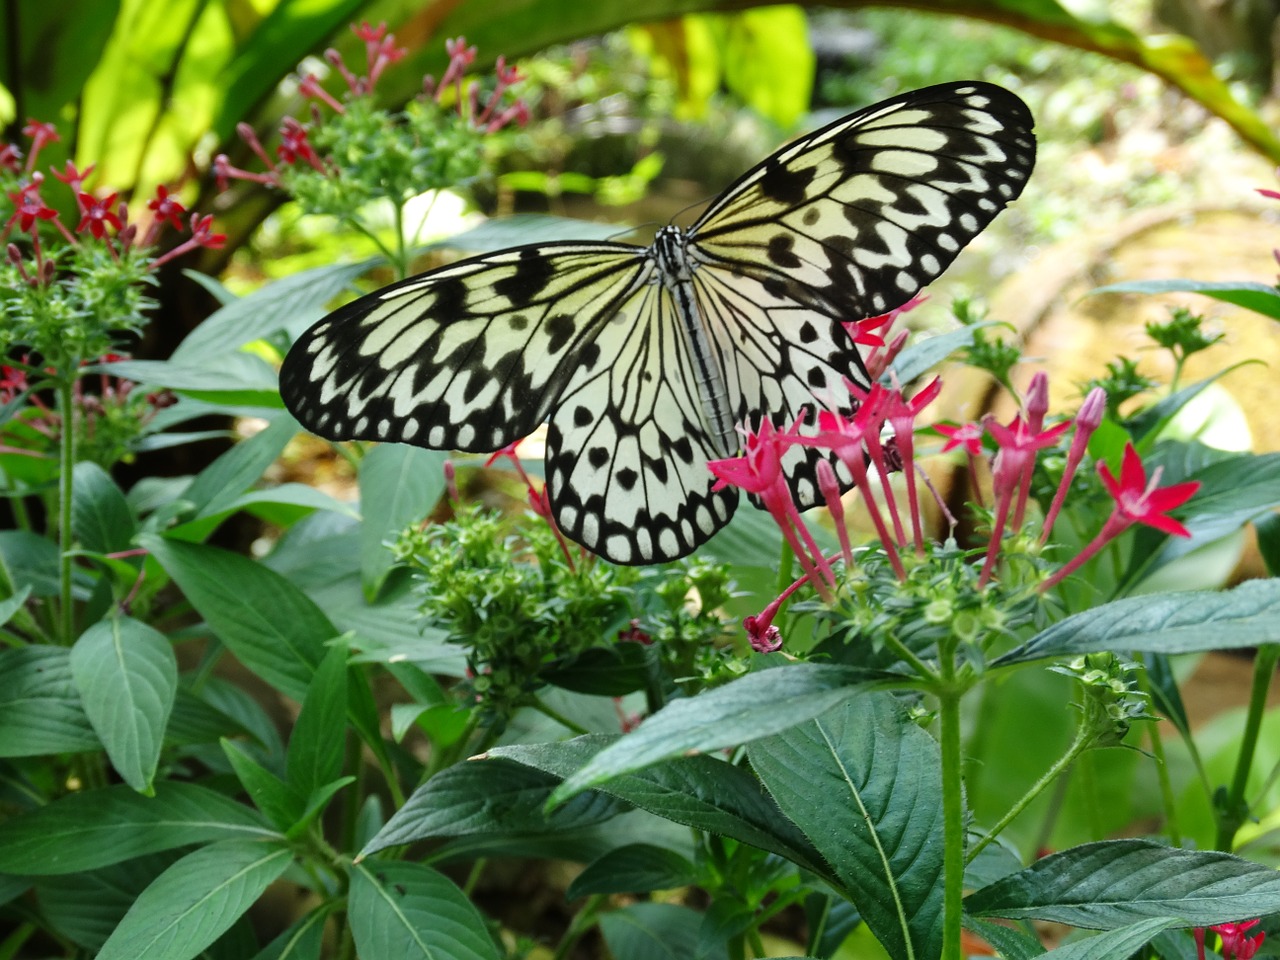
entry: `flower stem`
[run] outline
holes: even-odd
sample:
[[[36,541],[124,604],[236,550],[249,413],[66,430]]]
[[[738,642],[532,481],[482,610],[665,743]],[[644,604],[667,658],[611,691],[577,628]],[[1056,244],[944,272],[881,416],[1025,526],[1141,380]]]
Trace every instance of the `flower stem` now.
[[[942,767],[944,838],[944,896],[942,960],[961,960],[962,910],[965,829],[964,823],[960,713],[961,689],[950,682],[938,693],[940,724],[940,744]],[[944,671],[949,674],[954,671],[949,656],[943,656]]]
[[[59,539],[60,621],[61,642],[69,647],[73,642],[74,618],[72,587],[73,561],[72,554],[72,503],[75,456],[75,429],[73,403],[73,375],[59,381],[57,387],[57,402],[61,418],[58,535]]]
[[[1062,774],[1089,745],[1093,738],[1083,716],[1073,742],[1062,756],[1048,769],[989,831],[973,847],[969,852],[966,862],[972,861],[982,849],[994,840],[1012,821],[1018,817],[1032,801]]]
[[[1225,807],[1218,812],[1218,828],[1214,849],[1228,853],[1232,849],[1236,833],[1247,817],[1248,811],[1245,794],[1249,774],[1252,766],[1268,692],[1280,655],[1280,644],[1268,644],[1258,648],[1248,711],[1235,771]]]

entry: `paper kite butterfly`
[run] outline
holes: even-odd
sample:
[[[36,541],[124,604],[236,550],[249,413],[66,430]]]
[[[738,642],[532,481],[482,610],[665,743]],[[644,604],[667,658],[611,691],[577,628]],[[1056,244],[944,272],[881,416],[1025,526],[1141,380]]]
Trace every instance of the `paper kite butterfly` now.
[[[435,448],[489,453],[547,424],[545,476],[554,520],[574,541],[619,564],[657,563],[687,555],[727,523],[739,502],[735,490],[714,491],[707,461],[738,454],[738,424],[789,423],[847,378],[867,385],[862,359],[842,323],[886,313],[943,272],[962,248],[1023,190],[1035,162],[1033,119],[1021,99],[999,87],[976,81],[943,84],[903,94],[851,114],[791,143],[741,176],[687,229],[664,226],[648,248],[613,242],[546,242],[473,257],[385,287],[342,307],[307,330],[287,355],[279,382],[286,406],[306,428],[325,438],[400,442]],[[787,482],[802,509],[819,501],[812,455],[797,446]]]

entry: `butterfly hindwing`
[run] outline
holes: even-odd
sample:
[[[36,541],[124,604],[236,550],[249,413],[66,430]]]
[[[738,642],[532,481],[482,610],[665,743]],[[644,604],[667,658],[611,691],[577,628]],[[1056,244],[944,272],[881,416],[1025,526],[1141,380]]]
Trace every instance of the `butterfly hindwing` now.
[[[281,371],[281,392],[287,407],[307,429],[329,438],[410,442],[433,448],[490,452],[525,436],[548,417],[572,372],[606,367],[612,361],[596,346],[596,334],[648,267],[641,248],[623,244],[556,244],[514,249],[470,259],[392,285],[344,306],[307,331],[291,350]]]
[[[690,347],[672,297],[659,282],[640,289],[601,330],[596,343],[612,361],[607,368],[575,370],[550,421],[547,439],[547,476],[550,504],[559,527],[575,540],[615,562],[631,564],[660,562],[688,554],[728,521],[738,502],[733,491],[711,491],[715,480],[706,463],[720,455],[706,429]]]
[[[977,81],[939,85],[900,95],[851,115],[795,141],[742,176],[705,213],[688,233],[702,257],[764,276],[783,276],[799,286],[803,301],[848,321],[878,315],[900,306],[947,267],[962,248],[1022,191],[1034,164],[1033,118],[1020,99],[999,87]]]

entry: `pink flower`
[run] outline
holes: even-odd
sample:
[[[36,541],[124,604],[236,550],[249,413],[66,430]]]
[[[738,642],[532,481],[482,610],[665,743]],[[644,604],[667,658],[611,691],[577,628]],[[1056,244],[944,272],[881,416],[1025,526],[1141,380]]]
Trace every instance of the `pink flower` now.
[[[91,164],[83,171],[78,170],[74,163],[69,160],[64,164],[64,169],[61,173],[55,168],[51,168],[55,178],[66,184],[76,193],[80,193],[84,181],[95,170],[95,165]]]
[[[1042,591],[1056,584],[1093,557],[1107,544],[1135,523],[1141,523],[1173,535],[1190,536],[1190,531],[1166,513],[1187,502],[1199,490],[1200,482],[1188,481],[1161,488],[1157,486],[1162,471],[1158,467],[1149,478],[1131,442],[1126,444],[1119,479],[1115,477],[1105,463],[1098,462],[1098,472],[1104,486],[1116,501],[1113,511],[1096,537],[1072,560],[1039,586]]]
[[[57,212],[44,203],[39,191],[44,178],[38,173],[33,175],[32,180],[21,187],[17,193],[8,193],[9,198],[15,205],[15,211],[5,225],[6,232],[16,223],[21,231],[31,233],[37,220],[56,220]]]
[[[124,226],[120,218],[113,210],[118,194],[114,192],[104,199],[98,199],[89,194],[79,193],[78,198],[83,212],[80,222],[76,229],[78,233],[88,230],[95,239],[104,238],[106,225],[110,224],[118,233]]]
[[[1126,527],[1134,523],[1141,523],[1173,535],[1189,537],[1190,533],[1180,522],[1168,516],[1168,512],[1187,502],[1200,488],[1199,482],[1189,481],[1162,488],[1156,487],[1162,471],[1158,467],[1148,482],[1146,472],[1132,444],[1128,443],[1125,448],[1119,480],[1115,477],[1105,463],[1099,462],[1098,471],[1104,486],[1116,501],[1115,513],[1110,523],[1118,517]]]
[[[982,437],[985,431],[982,424],[970,422],[959,426],[944,424],[935,424],[934,429],[948,439],[942,447],[942,452],[948,452],[954,449],[962,448],[971,456],[979,456],[982,451]]]
[[[1235,923],[1226,923],[1212,926],[1208,929],[1218,934],[1221,939],[1223,960],[1252,960],[1265,939],[1265,932],[1260,931],[1255,937],[1247,937],[1245,932],[1261,923],[1259,917],[1252,920]],[[1196,942],[1198,960],[1204,960],[1204,955],[1205,928],[1193,928],[1193,934]]]
[[[163,184],[158,186],[156,196],[148,202],[149,209],[154,213],[156,222],[167,222],[177,230],[181,230],[183,225],[180,218],[186,211],[180,202],[169,194],[167,187]]]
[[[799,420],[780,432],[769,419],[763,418],[757,431],[743,430],[743,456],[708,461],[708,469],[718,478],[712,489],[719,490],[733,486],[759,497],[765,508],[772,516],[817,590],[825,597],[835,582],[834,575],[803,521],[793,501],[790,488],[782,469],[782,458],[790,444],[810,442],[798,434]]]

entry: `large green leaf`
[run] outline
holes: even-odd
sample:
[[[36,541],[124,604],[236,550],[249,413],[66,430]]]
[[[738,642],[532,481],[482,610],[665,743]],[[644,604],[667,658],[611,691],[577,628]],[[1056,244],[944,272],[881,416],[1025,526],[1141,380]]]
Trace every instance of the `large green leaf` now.
[[[702,915],[686,907],[663,903],[635,903],[603,915],[600,919],[600,927],[611,956],[618,960],[674,960],[678,958],[704,958],[708,960],[723,960],[728,956],[723,947],[709,954],[700,953],[700,931],[703,925]]]
[[[381,960],[498,960],[499,955],[480,914],[465,894],[443,875],[419,863],[372,860],[353,865],[349,869],[351,878],[348,913],[352,933],[359,956]]]
[[[363,588],[367,599],[373,600],[395,561],[384,542],[393,538],[410,523],[419,521],[429,513],[445,489],[444,453],[403,444],[379,444],[364,457],[360,465],[359,480],[363,523],[361,529],[361,568]]]
[[[286,775],[289,785],[305,798],[337,778],[341,774],[346,748],[346,720],[348,699],[347,652],[342,646],[334,646],[319,665],[309,686],[288,743]]]
[[[85,712],[121,778],[137,791],[150,794],[168,721],[178,689],[178,665],[169,639],[144,623],[127,617],[112,617],[92,625],[77,639],[70,656],[72,675]]]
[[[70,652],[64,648],[33,646],[0,651],[0,757],[15,757],[97,750],[101,745],[86,715],[72,678]],[[9,869],[0,864],[0,871]]]
[[[325,644],[339,633],[319,609],[288,580],[252,560],[221,549],[146,535],[140,540],[165,569],[217,635],[245,666],[292,698],[302,701],[314,672],[327,651]]]
[[[195,851],[170,866],[140,895],[97,955],[97,960],[187,960],[198,955],[244,914],[289,864],[293,856],[287,845],[230,838]]]
[[[1161,932],[1181,925],[1177,919],[1156,917],[1144,920],[1082,940],[1077,940],[1040,955],[1058,960],[1113,960],[1117,958],[1132,956]]]
[[[36,893],[43,915],[58,933],[95,953],[107,939],[136,899],[153,880],[176,859],[172,851],[142,856],[95,870],[41,879],[36,886]]]
[[[993,662],[997,667],[1052,657],[1102,651],[1132,651],[1170,654],[1250,647],[1280,641],[1280,579],[1248,581],[1229,591],[1216,592],[1204,591],[1149,595],[1119,600],[1069,616]]]
[[[37,809],[0,822],[0,872],[54,875],[92,870],[154,852],[227,838],[260,838],[272,836],[255,812],[226,796],[196,784],[161,781],[150,799],[123,785],[72,794]]]
[[[1175,279],[1132,281],[1108,285],[1091,291],[1092,295],[1108,293],[1139,293],[1155,295],[1172,292],[1192,292],[1199,293],[1220,301],[1243,307],[1273,319],[1280,320],[1280,291],[1276,287],[1254,282],[1212,282]]]
[[[1087,844],[1045,857],[1029,867],[970,894],[964,902],[969,915],[1056,921],[1090,929],[1114,930],[1147,918],[1174,918],[1183,926],[1205,926],[1244,919],[1280,911],[1280,875],[1273,869],[1226,853],[1171,848],[1148,840],[1120,840]]]
[[[786,816],[796,823],[834,869],[844,890],[890,955],[926,959],[941,956],[943,842],[941,763],[936,740],[910,720],[891,693],[866,693],[784,733],[749,744],[747,757]]]
[[[693,697],[674,701],[644,721],[639,728],[600,752],[563,783],[552,798],[561,802],[582,789],[598,786],[611,778],[640,769],[664,759],[740,745],[802,723],[860,692],[865,676],[859,671],[837,666],[806,663],[758,671],[726,685]],[[759,708],[765,702],[769,709]]]
[[[294,339],[324,314],[326,304],[383,258],[376,258],[355,263],[327,265],[302,271],[273,281],[253,292],[224,306],[205,319],[174,351],[171,357],[172,361],[206,363],[212,358],[234,351],[245,344],[283,330]]]
[[[679,757],[634,773],[618,776],[601,785],[600,791],[654,814],[701,831],[726,836],[776,854],[820,876],[830,877],[830,870],[814,847],[794,824],[783,816],[772,798],[760,790],[758,781],[746,770],[710,756]],[[505,757],[565,779],[581,768],[613,738],[598,736],[585,736],[562,742],[499,747],[490,751],[491,756]]]
[[[595,894],[645,893],[686,887],[696,882],[696,872],[692,863],[685,857],[669,849],[648,844],[637,843],[622,846],[609,851],[594,861],[574,879],[566,893],[568,901]]]
[[[72,504],[72,528],[75,538],[85,549],[98,553],[108,553],[128,549],[137,523],[123,493],[107,472],[95,463],[85,461],[75,465],[73,473]]]
[[[543,809],[559,778],[542,771],[503,759],[458,764],[437,774],[416,791],[360,853],[364,857],[387,847],[433,837],[454,837],[482,834],[527,835],[550,833],[579,828],[608,820],[627,809],[626,805],[599,794],[582,794],[548,815]]]

